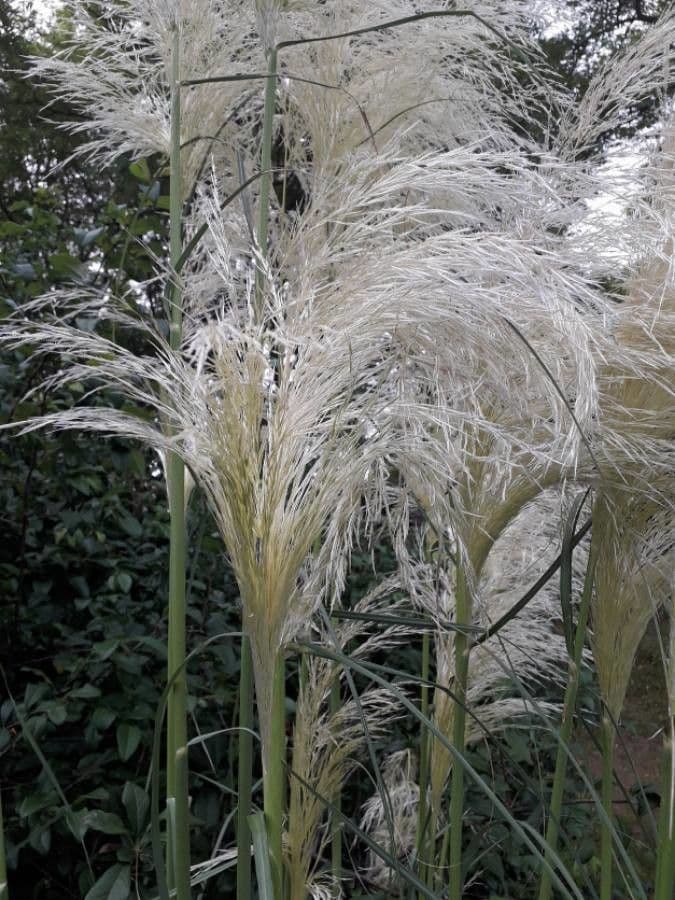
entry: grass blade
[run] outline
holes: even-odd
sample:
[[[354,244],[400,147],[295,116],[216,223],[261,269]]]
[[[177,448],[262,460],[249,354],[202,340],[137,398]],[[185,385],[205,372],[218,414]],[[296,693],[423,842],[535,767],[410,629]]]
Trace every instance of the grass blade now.
[[[264,813],[259,811],[248,817],[248,824],[252,838],[257,880],[258,894],[259,900],[279,900],[274,891],[270,861],[270,851]]]
[[[173,799],[175,817],[171,840],[167,846],[167,874],[170,886],[176,886],[177,900],[190,900],[190,849],[187,759],[187,686],[185,676],[186,634],[186,568],[187,538],[185,516],[185,467],[182,459],[175,451],[167,454],[166,470],[170,520],[167,681],[172,685],[168,695],[167,730],[166,789],[167,805]],[[171,67],[170,221],[170,260],[174,267],[182,254],[182,215],[183,207],[180,140],[181,102],[179,81],[180,61],[180,30],[175,26],[172,37]],[[176,352],[180,349],[182,334],[182,294],[177,282],[172,289],[169,313],[171,349]]]

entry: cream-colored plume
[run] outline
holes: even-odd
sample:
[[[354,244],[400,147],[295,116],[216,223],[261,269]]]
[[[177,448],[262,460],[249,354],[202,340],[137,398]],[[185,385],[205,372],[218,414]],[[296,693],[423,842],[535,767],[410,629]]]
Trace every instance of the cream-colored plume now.
[[[303,900],[308,894],[313,897],[336,897],[341,896],[341,887],[326,881],[326,873],[322,871],[326,849],[330,840],[325,801],[333,802],[339,795],[348,777],[363,756],[366,740],[380,740],[400,710],[394,697],[384,690],[371,688],[362,693],[356,702],[347,687],[343,667],[319,656],[304,659],[295,717],[291,768],[296,777],[291,776],[288,824],[285,840],[285,853],[288,865],[291,900]],[[373,653],[390,649],[403,635],[402,629],[394,627],[370,634],[367,622],[348,620],[334,626],[334,642],[325,632],[317,635],[329,648],[343,652],[360,661],[368,659]],[[352,611],[363,614],[386,610],[392,614],[400,604],[391,596],[399,586],[397,579],[385,581],[359,601]],[[344,697],[336,710],[329,707],[330,694],[336,684],[343,684]],[[364,732],[364,717],[369,733]]]
[[[651,618],[661,604],[668,602],[672,593],[675,558],[675,280],[674,236],[675,216],[675,124],[672,119],[663,132],[660,151],[646,172],[653,185],[649,203],[642,206],[640,218],[643,223],[646,256],[634,277],[628,283],[625,297],[616,313],[614,329],[617,350],[623,354],[624,365],[609,361],[601,373],[600,433],[605,435],[605,450],[618,462],[616,477],[601,482],[593,513],[593,539],[599,551],[593,612],[593,649],[603,698],[615,720],[620,717],[637,647]]]

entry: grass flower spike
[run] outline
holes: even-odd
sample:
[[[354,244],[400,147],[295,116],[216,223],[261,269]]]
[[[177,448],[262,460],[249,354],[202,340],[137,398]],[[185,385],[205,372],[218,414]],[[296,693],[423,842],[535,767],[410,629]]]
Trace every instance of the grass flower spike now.
[[[158,156],[169,159],[171,134],[170,86],[173,31],[180,31],[181,79],[206,78],[227,71],[264,70],[264,59],[260,43],[251,30],[255,17],[240,3],[229,3],[225,21],[221,5],[210,0],[139,0],[84,3],[79,0],[64,0],[63,7],[69,14],[70,37],[64,50],[49,58],[34,58],[33,74],[52,86],[55,93],[81,115],[65,127],[75,134],[95,135],[81,145],[79,151],[107,165],[125,154],[133,158]],[[237,171],[233,149],[243,140],[246,129],[238,119],[238,109],[249,101],[255,85],[235,81],[196,86],[183,92],[181,115],[181,160],[185,196],[189,195],[206,159],[214,153],[232,173]]]

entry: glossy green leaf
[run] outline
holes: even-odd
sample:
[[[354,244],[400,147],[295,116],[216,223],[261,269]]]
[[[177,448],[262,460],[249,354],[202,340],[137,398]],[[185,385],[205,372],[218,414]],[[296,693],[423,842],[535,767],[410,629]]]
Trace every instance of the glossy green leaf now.
[[[18,810],[19,816],[23,818],[28,817],[41,810],[54,805],[57,799],[53,792],[47,793],[38,792],[38,793],[31,794],[24,798],[19,806]]]
[[[140,730],[137,726],[126,723],[122,723],[118,726],[116,734],[118,751],[120,758],[124,761],[128,760],[134,753],[138,747],[141,740],[142,734]]]
[[[98,658],[102,660],[105,660],[110,658],[120,646],[120,641],[117,639],[109,639],[109,640],[98,642],[93,645],[93,649]]]
[[[84,819],[86,826],[92,830],[104,833],[110,835],[125,835],[128,831],[121,819],[117,814],[100,810],[92,810],[87,813]]]
[[[111,709],[103,707],[97,707],[92,715],[91,722],[98,730],[105,731],[114,721],[117,717],[117,713]]]
[[[121,572],[117,574],[116,579],[118,587],[125,593],[129,592],[133,584],[133,580],[131,575],[125,572]]]
[[[28,840],[31,847],[42,855],[46,855],[51,850],[51,828],[42,825],[38,825],[30,832]]]
[[[67,718],[67,710],[64,704],[56,701],[43,705],[43,709],[50,721],[56,726],[63,724]]]
[[[119,518],[119,525],[129,536],[136,539],[141,537],[143,533],[143,529],[141,524],[135,517],[128,515]]]
[[[85,900],[129,900],[131,887],[131,871],[129,866],[117,864],[107,870],[96,882],[86,895]]]
[[[150,806],[150,796],[138,786],[128,781],[123,788],[122,799],[126,812],[130,828],[134,835],[139,836],[144,830],[146,824]]]
[[[143,158],[132,162],[129,166],[129,170],[130,174],[141,182],[148,183],[151,181],[151,175],[149,166],[147,160]]]

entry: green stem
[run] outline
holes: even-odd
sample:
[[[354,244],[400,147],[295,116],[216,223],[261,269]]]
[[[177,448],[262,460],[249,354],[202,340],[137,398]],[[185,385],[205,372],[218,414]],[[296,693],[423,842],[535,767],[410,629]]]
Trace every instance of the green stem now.
[[[467,633],[461,630],[463,626],[469,626],[471,622],[471,602],[463,564],[458,562],[456,568],[456,610],[455,621],[460,630],[456,631],[454,637],[455,676],[454,681],[455,701],[453,721],[453,745],[458,752],[463,754],[465,750],[465,708],[466,702],[470,648]],[[454,763],[452,769],[450,811],[449,862],[450,875],[449,884],[449,900],[462,900],[463,879],[462,874],[462,823],[464,807],[464,768]]]
[[[279,650],[275,664],[270,733],[270,745],[266,754],[267,766],[263,774],[264,809],[270,857],[270,865],[274,890],[274,900],[283,900],[284,891],[282,840],[285,775],[285,667],[283,651]]]
[[[675,760],[671,735],[667,735],[664,745],[663,770],[661,785],[661,798],[654,900],[671,900],[675,881],[675,805],[673,794],[675,787]],[[671,725],[675,728],[675,716]]]
[[[2,798],[0,792],[0,900],[9,900],[8,880],[7,873],[5,845],[4,832],[2,805]]]
[[[248,818],[251,813],[252,793],[253,740],[252,736],[253,720],[253,673],[250,640],[247,635],[242,636],[241,650],[239,700],[238,777],[237,846],[238,850],[237,861],[237,900],[251,900],[251,834]]]
[[[187,900],[190,895],[190,867],[187,746],[187,691],[185,669],[186,637],[186,607],[185,592],[186,543],[184,482],[184,465],[177,453],[167,453],[167,482],[170,516],[169,600],[168,623],[168,679],[175,678],[168,696],[167,757],[167,800],[175,800],[176,820],[173,840],[169,842],[167,873],[170,887],[175,887],[177,900]],[[177,26],[173,35],[172,60],[170,193],[170,258],[174,267],[180,258],[182,247],[182,195],[180,145],[180,34]],[[180,288],[176,282],[170,293],[170,347],[175,353],[180,350],[182,327],[182,309]]]
[[[602,743],[602,786],[601,793],[602,805],[608,821],[603,821],[601,828],[601,869],[600,900],[612,900],[612,878],[613,874],[612,833],[611,823],[613,819],[613,801],[614,785],[613,770],[614,748],[615,739],[613,721],[606,712],[603,716],[601,737]]]
[[[339,785],[332,799],[332,802],[336,812],[332,814],[331,821],[331,873],[335,883],[339,885],[342,874],[342,836],[341,811],[341,788]],[[339,668],[336,664],[335,678],[331,686],[330,701],[330,711],[333,716],[341,709],[341,696],[340,687]]]
[[[263,750],[263,801],[274,893],[274,900],[282,900],[284,889],[282,843],[285,773],[285,668],[282,648],[275,663],[270,732],[269,736],[270,746]],[[271,186],[271,164],[274,116],[276,101],[276,79],[277,49],[270,49],[268,57],[268,76],[265,87],[260,169],[261,173],[257,233],[257,241],[262,263],[267,259],[268,246],[269,209]],[[254,323],[261,327],[264,321],[264,289],[265,275],[261,263],[256,270],[254,313]]]
[[[568,748],[571,739],[577,698],[583,650],[585,644],[590,604],[592,593],[595,568],[595,554],[592,547],[587,566],[574,641],[573,655],[569,662],[568,679],[565,694],[562,717],[546,834],[547,851],[546,857],[551,865],[557,852],[568,756]],[[552,889],[550,873],[548,868],[544,866],[540,883],[539,900],[550,900]]]
[[[283,650],[279,649],[275,663],[269,748],[264,751],[263,800],[275,900],[282,900],[284,893],[282,842],[285,772],[285,670]],[[260,167],[261,171],[257,234],[257,240],[262,262],[268,258],[268,243],[269,209],[271,187],[271,164],[274,116],[276,101],[276,81],[277,51],[274,47],[268,54],[268,76],[265,88]],[[265,274],[260,264],[256,272],[254,321],[260,328],[264,320],[264,288]]]
[[[277,50],[273,49],[269,51],[268,64],[268,78],[266,79],[261,152],[261,170],[258,225],[257,235],[260,252],[263,259],[267,259],[267,238],[269,222],[269,208],[271,188],[271,182],[273,126],[276,101]],[[259,266],[256,273],[256,322],[261,323],[263,319],[264,305],[263,287],[265,278],[264,272]]]
[[[670,704],[670,713],[664,742],[663,771],[661,782],[661,798],[659,822],[654,900],[670,900],[675,880],[675,697],[675,594],[670,611],[670,635],[668,681],[668,693]]]
[[[429,756],[429,742],[426,730],[421,726],[420,732],[419,767],[419,790],[417,839],[418,872],[420,879],[424,884],[428,884],[428,862],[427,857],[429,817],[428,802]],[[429,688],[428,684],[430,671],[430,633],[424,632],[422,640],[422,651],[421,674],[422,682],[420,704],[421,712],[426,718],[429,714]]]

